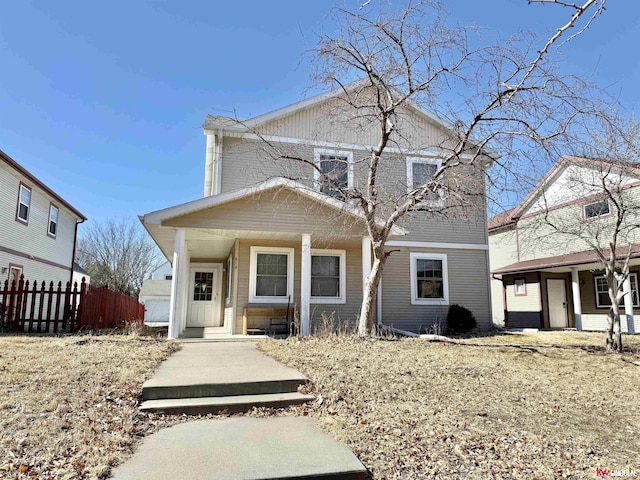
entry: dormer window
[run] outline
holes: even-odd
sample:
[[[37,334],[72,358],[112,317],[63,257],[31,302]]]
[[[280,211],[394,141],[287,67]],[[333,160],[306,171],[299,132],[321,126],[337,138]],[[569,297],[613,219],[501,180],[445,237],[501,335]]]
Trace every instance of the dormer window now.
[[[314,159],[318,169],[314,169],[314,174],[315,188],[321,192],[339,199],[344,199],[339,189],[353,188],[353,156],[352,152],[315,149],[314,153]]]
[[[610,213],[610,206],[608,200],[602,200],[604,201],[595,202],[584,206],[584,210],[585,218],[594,218],[594,217],[606,215]]]

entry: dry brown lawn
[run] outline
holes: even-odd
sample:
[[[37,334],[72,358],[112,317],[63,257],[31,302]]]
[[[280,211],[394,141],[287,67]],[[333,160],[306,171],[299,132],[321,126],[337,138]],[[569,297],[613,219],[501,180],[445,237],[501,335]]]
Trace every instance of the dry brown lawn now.
[[[445,343],[430,342],[420,339],[363,341],[348,336],[263,342],[260,347],[269,354],[306,374],[313,382],[317,401],[306,407],[298,407],[298,413],[312,416],[323,429],[348,445],[378,479],[458,478],[463,479],[523,479],[596,478],[596,467],[612,470],[631,469],[640,477],[640,337],[624,337],[629,351],[622,356],[603,352],[604,335],[572,332],[533,334],[505,334]]]
[[[129,456],[136,439],[159,428],[150,418],[138,412],[142,381],[151,375],[159,363],[177,348],[176,343],[146,337],[123,335],[99,336],[39,337],[15,336],[0,336],[0,473],[0,478],[34,478],[49,479],[105,478],[112,466]]]

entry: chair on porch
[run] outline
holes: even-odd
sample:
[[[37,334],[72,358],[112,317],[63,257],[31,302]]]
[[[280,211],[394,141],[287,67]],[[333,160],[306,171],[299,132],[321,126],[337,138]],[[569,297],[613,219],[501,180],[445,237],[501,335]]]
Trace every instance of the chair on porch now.
[[[291,310],[291,298],[289,295],[287,305],[286,312],[284,317],[273,317],[269,318],[268,335],[270,336],[283,335],[290,336],[292,333],[292,325],[290,312]]]

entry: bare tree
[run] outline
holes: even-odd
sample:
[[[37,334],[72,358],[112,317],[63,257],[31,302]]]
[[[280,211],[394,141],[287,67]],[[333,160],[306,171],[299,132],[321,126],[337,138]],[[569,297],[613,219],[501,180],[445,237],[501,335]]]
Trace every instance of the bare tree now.
[[[443,5],[436,0],[421,0],[410,4],[401,11],[394,11],[385,3],[375,10],[371,2],[365,2],[358,11],[335,10],[340,31],[336,36],[322,35],[314,51],[313,86],[343,89],[327,109],[328,123],[340,128],[372,133],[376,140],[367,154],[353,161],[363,172],[363,181],[348,185],[339,176],[323,171],[312,156],[306,156],[270,141],[267,132],[254,131],[262,138],[272,159],[305,166],[328,193],[339,196],[349,205],[355,205],[364,216],[374,255],[371,272],[366,282],[358,328],[359,336],[369,335],[373,326],[376,296],[385,263],[390,253],[385,246],[394,226],[401,224],[416,212],[436,218],[486,215],[485,186],[481,175],[473,175],[493,161],[503,167],[502,172],[517,171],[527,157],[535,163],[545,155],[558,157],[558,151],[572,139],[573,126],[597,111],[590,85],[578,78],[558,73],[556,47],[583,32],[595,17],[603,11],[605,0],[587,0],[580,4],[552,0],[529,3],[543,3],[569,10],[569,19],[546,38],[523,32],[503,43],[486,45],[473,27],[450,26]],[[394,151],[426,151],[438,152],[441,162],[419,185],[389,186],[384,179]],[[429,144],[417,143],[406,121],[406,112],[413,108],[425,109],[450,126],[448,133]],[[492,173],[489,186],[498,185],[497,178],[508,173]],[[290,168],[286,176],[298,180],[296,171]],[[567,32],[575,26],[577,33],[567,37]],[[479,177],[475,183],[468,180]]]
[[[141,287],[143,280],[162,263],[163,259],[156,246],[137,221],[125,218],[113,219],[92,223],[89,227],[83,230],[78,242],[76,261],[85,268],[90,275],[92,285],[99,287],[104,287],[136,297]]]
[[[631,256],[638,253],[637,242],[640,231],[640,198],[634,185],[640,178],[640,126],[632,120],[619,127],[617,123],[606,122],[597,133],[593,132],[588,143],[577,147],[579,157],[565,157],[564,162],[580,167],[567,174],[565,189],[572,198],[591,199],[588,212],[583,215],[581,203],[558,209],[553,207],[544,190],[540,200],[541,214],[535,216],[537,220],[529,222],[527,235],[532,241],[551,245],[556,249],[570,252],[593,251],[604,271],[608,295],[611,305],[607,317],[608,322],[606,345],[608,349],[618,352],[622,352],[622,335],[620,319],[620,305],[625,294],[632,301],[633,292],[630,292],[629,269]]]

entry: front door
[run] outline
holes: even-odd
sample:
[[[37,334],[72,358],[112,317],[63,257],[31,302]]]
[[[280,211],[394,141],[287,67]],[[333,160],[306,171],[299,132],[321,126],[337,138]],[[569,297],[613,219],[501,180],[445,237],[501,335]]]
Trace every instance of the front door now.
[[[547,279],[547,290],[549,319],[549,324],[550,328],[565,328],[568,326],[567,321],[567,306],[565,284],[565,280],[561,279]]]
[[[220,304],[221,268],[212,266],[210,267],[192,267],[190,270],[190,285],[188,301],[187,322],[187,327],[203,327],[220,326]]]

